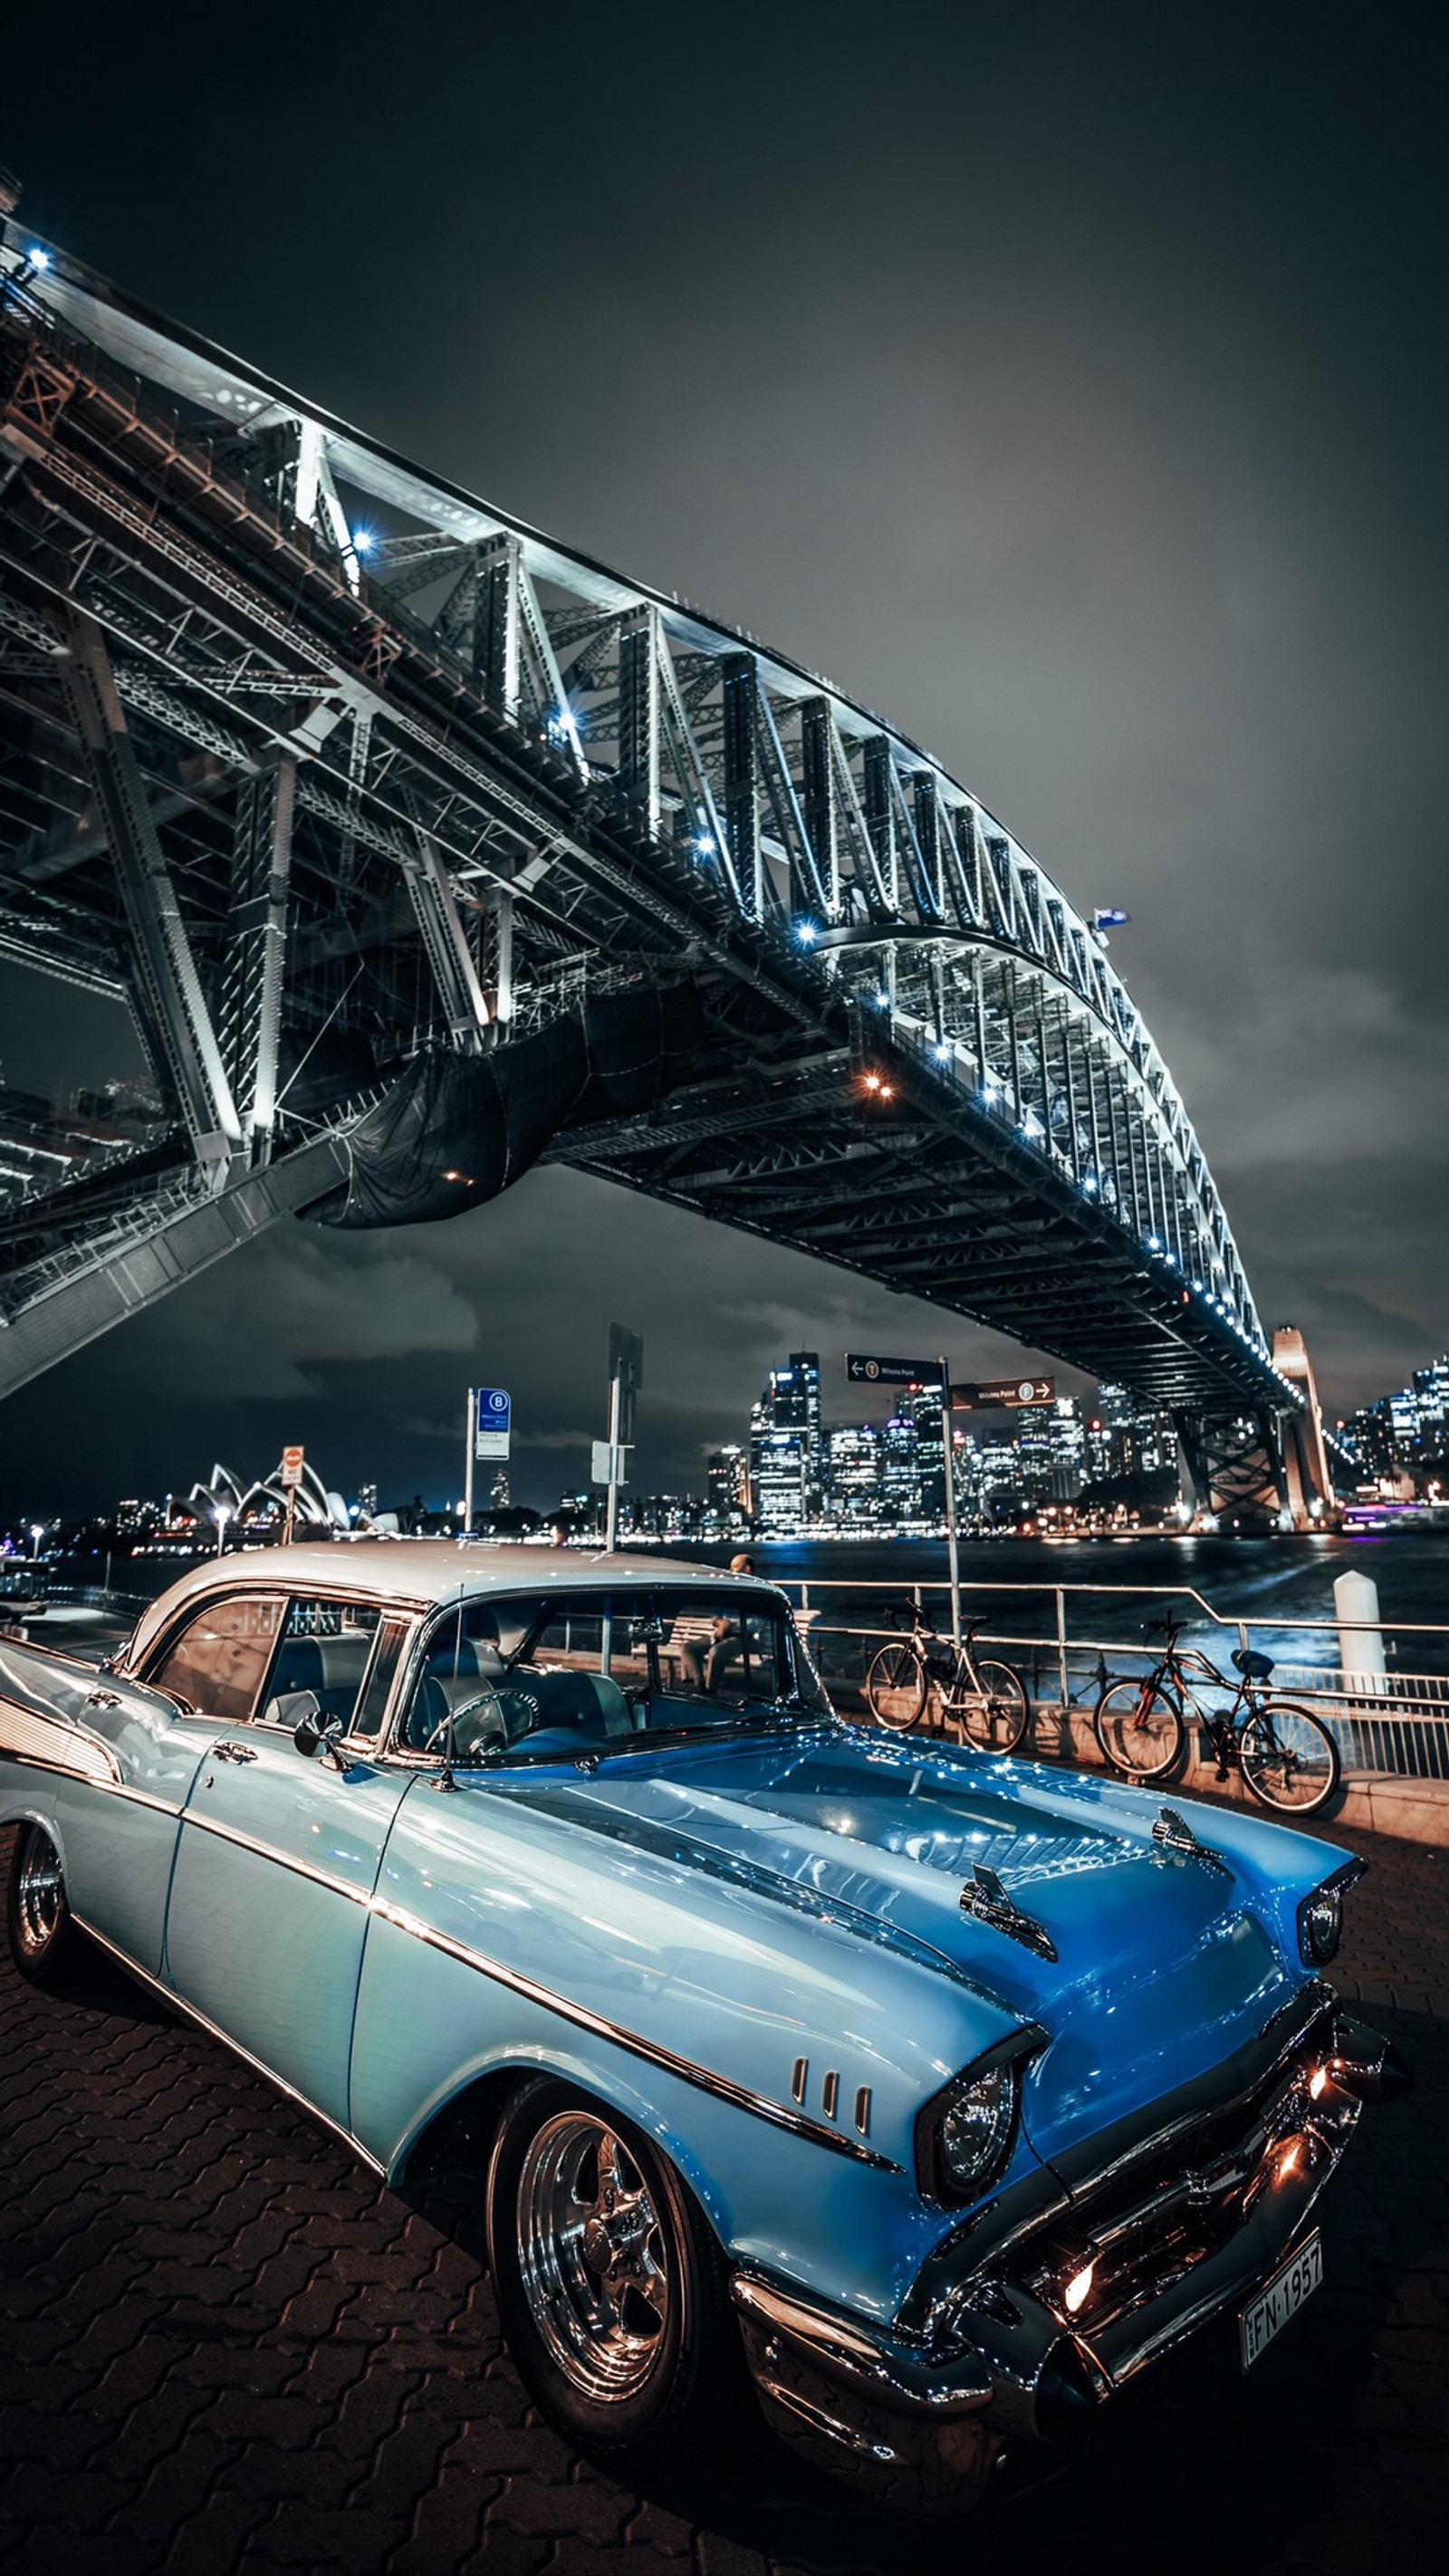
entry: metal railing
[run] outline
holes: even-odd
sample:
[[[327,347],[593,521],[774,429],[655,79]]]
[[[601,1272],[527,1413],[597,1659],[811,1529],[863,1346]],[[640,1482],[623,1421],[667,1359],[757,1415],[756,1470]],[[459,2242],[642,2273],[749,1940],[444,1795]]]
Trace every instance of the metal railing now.
[[[1223,1704],[1237,1681],[1226,1658],[1236,1646],[1274,1652],[1273,1690],[1301,1701],[1323,1719],[1338,1742],[1345,1771],[1449,1780],[1449,1622],[1352,1623],[1305,1617],[1245,1617],[1221,1611],[1193,1587],[995,1581],[962,1583],[963,1600],[976,1595],[987,1615],[975,1642],[1006,1654],[1026,1683],[1035,1719],[1090,1714],[1106,1680],[1146,1672],[1164,1651],[1162,1636],[1101,1634],[1103,1603],[1189,1606],[1196,1615],[1184,1621],[1180,1645],[1205,1654],[1227,1677],[1224,1691],[1194,1675],[1194,1689],[1206,1709]],[[947,1584],[782,1577],[776,1578],[807,1619],[811,1646],[828,1687],[846,1699],[863,1694],[868,1665],[880,1644],[901,1634],[900,1622],[883,1614],[912,1602],[945,1638],[951,1626]],[[1378,1637],[1390,1658],[1400,1638],[1438,1641],[1421,1651],[1444,1661],[1443,1671],[1388,1670],[1378,1673],[1346,1668],[1341,1659],[1344,1639]],[[1307,1648],[1285,1653],[1284,1642],[1305,1639]]]

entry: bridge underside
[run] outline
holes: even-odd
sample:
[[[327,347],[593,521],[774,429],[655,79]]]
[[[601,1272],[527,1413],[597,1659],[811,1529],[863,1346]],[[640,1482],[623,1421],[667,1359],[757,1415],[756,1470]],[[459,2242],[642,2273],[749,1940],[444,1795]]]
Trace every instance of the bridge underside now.
[[[1303,1393],[1273,1366],[1212,1181],[1165,1066],[1092,933],[1026,852],[925,753],[799,667],[538,537],[360,439],[57,257],[39,274],[9,225],[0,269],[0,953],[128,1006],[150,1077],[59,1110],[0,1091],[0,1395],[284,1214],[328,1202],[439,1060],[491,1067],[493,1161],[439,1148],[429,1187],[391,1218],[473,1207],[543,1154],[970,1316],[1202,1423],[1300,1412]],[[610,1001],[688,988],[690,1039],[609,1091],[598,1036]],[[547,1117],[523,1100],[525,1050],[549,1031],[548,1059],[584,1050]]]

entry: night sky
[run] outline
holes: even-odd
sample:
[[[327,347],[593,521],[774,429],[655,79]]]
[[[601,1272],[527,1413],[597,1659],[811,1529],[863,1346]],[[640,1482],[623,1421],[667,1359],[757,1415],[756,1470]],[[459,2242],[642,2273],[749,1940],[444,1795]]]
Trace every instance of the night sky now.
[[[1112,952],[1177,1077],[1223,1193],[1265,1324],[1301,1323],[1333,1406],[1370,1396],[1449,1343],[1449,1202],[1446,1198],[1446,296],[1442,14],[1426,10],[794,5],[447,7],[30,11],[0,53],[0,147],[37,229],[341,415],[564,539],[769,638],[905,728],[998,812],[1079,904],[1130,908]],[[465,1382],[509,1384],[521,1437],[514,1491],[542,1503],[584,1473],[614,1315],[647,1338],[637,1483],[700,1488],[703,1448],[740,1433],[766,1367],[788,1347],[819,1347],[841,1418],[845,1345],[949,1350],[962,1375],[1014,1364],[1013,1347],[832,1271],[574,1176],[546,1171],[456,1226],[346,1238],[291,1223],[11,1400],[0,1412],[0,1508],[77,1509],[189,1482],[219,1456],[251,1474],[300,1437],[330,1482],[454,1494]],[[136,1061],[122,1016],[10,971],[0,974],[0,1060],[6,1080],[50,1091]]]

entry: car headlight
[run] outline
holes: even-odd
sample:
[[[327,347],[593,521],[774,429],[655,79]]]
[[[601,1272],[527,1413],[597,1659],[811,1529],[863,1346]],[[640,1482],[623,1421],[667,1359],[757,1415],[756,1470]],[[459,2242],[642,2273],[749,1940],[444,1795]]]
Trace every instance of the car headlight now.
[[[960,2203],[977,2199],[1007,2163],[1013,2145],[1019,2110],[1022,2070],[1027,2057],[1046,2042],[1046,2034],[1032,2028],[966,2071],[923,2107],[916,2125],[916,2171],[921,2192],[937,2202]]]
[[[1365,1864],[1355,1861],[1339,1871],[1300,1901],[1297,1911],[1297,1927],[1300,1952],[1305,1964],[1318,1967],[1327,1964],[1337,1953],[1342,1936],[1343,1900],[1347,1891],[1364,1872]]]

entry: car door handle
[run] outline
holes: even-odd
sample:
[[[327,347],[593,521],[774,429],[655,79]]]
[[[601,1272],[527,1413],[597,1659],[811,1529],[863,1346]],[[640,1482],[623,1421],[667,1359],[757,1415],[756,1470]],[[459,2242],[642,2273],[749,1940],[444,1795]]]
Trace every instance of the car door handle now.
[[[232,1742],[218,1742],[212,1748],[212,1756],[216,1761],[242,1764],[254,1762],[257,1758],[256,1750],[248,1745]]]

